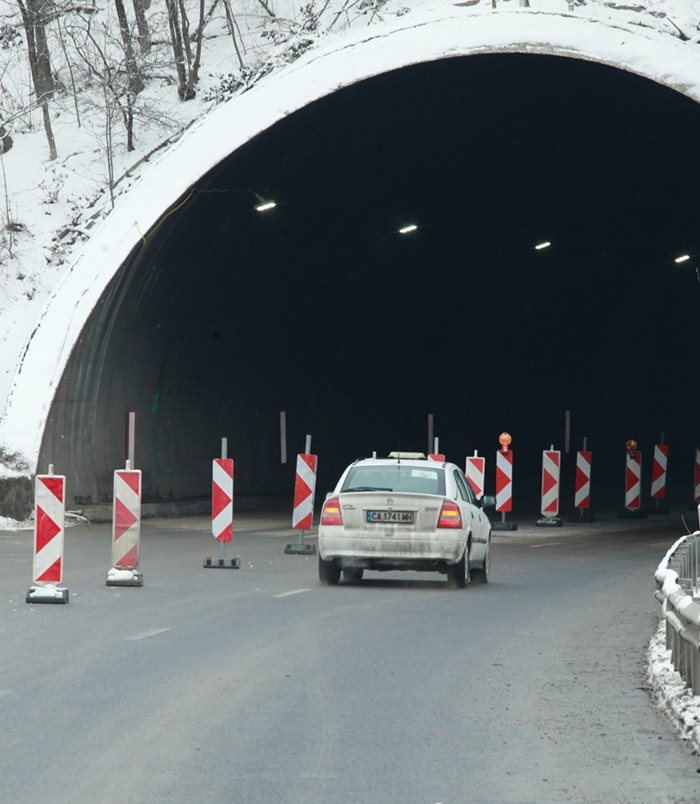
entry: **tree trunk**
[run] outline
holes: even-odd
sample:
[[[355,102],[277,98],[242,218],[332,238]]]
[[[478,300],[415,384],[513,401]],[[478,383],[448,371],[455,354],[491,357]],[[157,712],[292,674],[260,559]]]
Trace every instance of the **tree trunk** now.
[[[49,160],[54,161],[57,157],[57,151],[54,137],[52,129],[51,120],[49,111],[48,102],[44,101],[41,105],[45,132],[49,148]]]
[[[178,0],[180,12],[180,16],[182,35],[182,39],[188,67],[188,74],[193,60],[191,46],[191,41],[189,31],[189,21],[183,0]]]
[[[232,9],[230,4],[230,0],[223,0],[228,27],[231,34],[234,47],[239,63],[241,70],[243,69],[245,65],[236,37],[236,25]]]
[[[199,0],[199,22],[196,36],[197,36],[196,54],[190,70],[187,87],[187,94],[194,97],[196,93],[195,86],[198,81],[198,73],[201,60],[201,55],[203,35],[204,17],[204,0]]]
[[[124,48],[125,60],[129,82],[129,91],[135,95],[143,90],[144,85],[133,51],[131,40],[131,33],[123,4],[123,0],[115,0],[115,6],[119,23],[121,36]]]
[[[11,136],[5,127],[1,122],[0,125],[0,154],[6,153],[11,149],[13,145],[13,141]]]
[[[49,148],[49,158],[54,161],[57,156],[55,141],[52,129],[48,101],[53,96],[54,84],[51,69],[50,56],[46,37],[44,15],[47,5],[43,0],[26,0],[26,6],[23,0],[18,0],[18,5],[22,16],[27,42],[27,49],[33,83],[37,101],[41,106],[45,132]]]
[[[177,0],[166,0],[170,32],[178,78],[178,95],[183,100],[187,100],[187,73],[185,67],[185,60],[182,42],[178,9]]]
[[[133,4],[138,32],[138,40],[140,49],[142,54],[149,52],[151,45],[151,38],[149,26],[145,15],[145,11],[147,7],[145,0],[133,0]],[[147,4],[150,6],[150,2]]]

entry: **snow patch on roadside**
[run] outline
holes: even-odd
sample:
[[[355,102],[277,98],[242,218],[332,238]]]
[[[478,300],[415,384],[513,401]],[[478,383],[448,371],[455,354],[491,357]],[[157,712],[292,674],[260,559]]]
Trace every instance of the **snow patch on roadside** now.
[[[20,521],[6,517],[0,516],[0,532],[5,531],[11,531],[13,532],[23,530],[33,530],[33,521],[30,520]]]
[[[656,632],[650,642],[647,654],[647,678],[659,709],[664,712],[674,725],[680,738],[690,743],[695,753],[700,754],[700,696],[693,696],[678,672],[673,667],[671,660],[671,652],[665,645],[666,621],[662,619]]]
[[[33,516],[25,520],[18,520],[7,517],[0,516],[0,533],[4,531],[12,532],[21,531],[33,531],[34,527],[34,520]],[[66,511],[64,524],[65,528],[74,527],[80,525],[90,525],[90,520],[79,512],[75,511]]]

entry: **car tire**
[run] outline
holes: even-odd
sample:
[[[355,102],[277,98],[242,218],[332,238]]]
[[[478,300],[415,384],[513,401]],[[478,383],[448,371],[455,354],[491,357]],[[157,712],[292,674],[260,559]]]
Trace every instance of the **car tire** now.
[[[468,547],[464,553],[461,559],[455,564],[447,566],[447,581],[450,588],[461,589],[465,588],[470,579],[468,555]]]
[[[346,582],[353,583],[357,583],[361,581],[363,577],[363,568],[350,568],[342,570],[343,577]]]
[[[490,574],[490,566],[491,562],[490,551],[490,539],[487,545],[487,551],[483,562],[482,567],[472,569],[472,580],[481,584],[485,584],[489,582]]]
[[[340,578],[340,567],[332,561],[325,561],[319,554],[318,570],[320,583],[326,585],[337,585]]]

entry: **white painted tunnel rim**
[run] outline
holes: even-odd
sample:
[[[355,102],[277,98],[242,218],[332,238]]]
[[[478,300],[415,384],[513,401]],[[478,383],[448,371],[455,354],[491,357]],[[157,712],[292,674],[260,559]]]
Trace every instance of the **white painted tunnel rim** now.
[[[608,18],[592,19],[573,15],[521,10],[466,14],[444,9],[413,15],[327,39],[296,62],[267,76],[250,90],[228,101],[198,122],[141,175],[140,181],[118,201],[118,205],[95,233],[53,291],[18,362],[18,367],[0,425],[0,443],[22,454],[36,468],[43,433],[55,392],[72,350],[107,285],[138,244],[169,207],[206,173],[244,144],[290,114],[339,89],[379,75],[416,64],[469,55],[514,52],[563,56],[601,63],[645,77],[700,101],[700,47],[675,40],[663,33],[620,25]]]

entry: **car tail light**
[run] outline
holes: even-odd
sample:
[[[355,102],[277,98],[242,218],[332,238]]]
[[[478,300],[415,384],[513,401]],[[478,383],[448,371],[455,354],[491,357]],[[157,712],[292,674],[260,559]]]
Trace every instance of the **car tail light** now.
[[[442,505],[437,526],[439,528],[453,528],[457,529],[462,528],[462,522],[461,513],[458,505],[450,501],[445,500]]]
[[[339,499],[336,497],[327,500],[323,505],[320,524],[323,525],[343,525],[343,521],[341,512]]]

